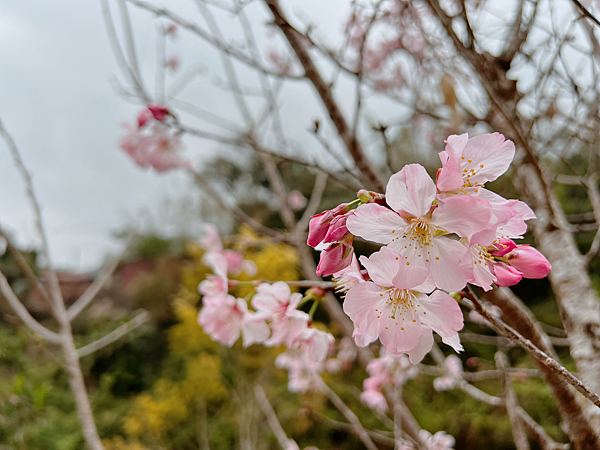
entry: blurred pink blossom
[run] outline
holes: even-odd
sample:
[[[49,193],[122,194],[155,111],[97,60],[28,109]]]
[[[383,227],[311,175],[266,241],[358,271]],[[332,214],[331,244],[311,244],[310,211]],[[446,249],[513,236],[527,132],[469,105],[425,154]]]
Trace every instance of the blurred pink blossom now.
[[[291,190],[288,195],[288,203],[294,211],[299,211],[305,208],[307,204],[307,200],[301,192],[297,190]]]
[[[181,59],[178,55],[174,55],[168,58],[166,63],[167,67],[173,71],[177,71],[180,68],[181,64]]]

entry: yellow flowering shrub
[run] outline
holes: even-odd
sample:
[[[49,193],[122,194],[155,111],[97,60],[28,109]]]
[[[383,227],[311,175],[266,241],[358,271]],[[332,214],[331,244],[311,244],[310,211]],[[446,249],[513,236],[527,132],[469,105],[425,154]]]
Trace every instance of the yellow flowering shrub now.
[[[222,345],[211,340],[197,322],[200,298],[197,287],[210,271],[202,264],[203,249],[192,242],[186,247],[187,264],[183,267],[181,275],[181,287],[172,304],[176,324],[167,331],[169,348],[174,356],[183,360],[184,368],[183,376],[178,376],[176,380],[166,377],[160,378],[155,384],[151,392],[144,392],[136,397],[123,423],[123,429],[131,441],[116,438],[107,442],[106,447],[111,450],[141,450],[145,448],[138,441],[149,438],[156,442],[166,441],[167,435],[195,412],[199,404],[216,405],[229,397],[223,374],[223,357],[231,358],[228,363],[229,371],[234,370],[228,376],[247,378],[261,370],[272,368],[274,358],[282,350],[257,346],[253,346],[240,352],[234,352],[241,344],[235,344],[233,351],[224,352]],[[281,243],[273,243],[270,239],[259,237],[247,228],[242,228],[236,236],[232,237],[234,249],[243,253],[245,258],[254,262],[257,267],[257,274],[251,278],[246,273],[237,277],[241,281],[248,281],[257,279],[273,281],[298,279],[297,253],[292,247]],[[241,297],[253,292],[253,286],[242,284],[231,293]]]

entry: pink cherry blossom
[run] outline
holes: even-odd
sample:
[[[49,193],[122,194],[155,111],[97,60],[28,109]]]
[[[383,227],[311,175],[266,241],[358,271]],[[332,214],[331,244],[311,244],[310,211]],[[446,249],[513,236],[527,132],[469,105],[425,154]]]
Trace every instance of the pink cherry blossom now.
[[[332,335],[323,331],[311,328],[306,328],[296,335],[292,343],[285,352],[276,358],[275,363],[277,367],[288,369],[288,389],[292,392],[305,392],[321,389],[322,383],[319,375],[324,369],[324,363],[330,347],[334,340]]]
[[[393,354],[408,353],[412,363],[418,363],[431,348],[433,344],[432,329],[445,338],[458,338],[457,332],[463,327],[462,312],[454,299],[442,291],[436,291],[429,296],[423,294],[434,291],[435,287],[429,273],[424,267],[407,265],[407,259],[386,247],[368,257],[361,257],[361,262],[366,268],[372,281],[356,285],[347,292],[343,307],[344,311],[352,320],[358,333],[365,333],[370,336],[378,336],[386,351]]]
[[[454,195],[468,195],[488,202],[498,219],[501,235],[514,238],[520,237],[526,230],[525,221],[536,217],[533,211],[524,203],[517,200],[508,200],[484,188],[485,183],[493,181],[506,171],[514,158],[515,150],[514,144],[510,141],[505,140],[504,136],[498,133],[493,133],[473,137],[469,139],[468,134],[449,136],[446,141],[446,149],[439,154],[443,167],[437,171],[437,188],[440,192],[438,196],[442,201]]]
[[[284,282],[277,282],[270,285],[267,283],[263,283],[256,287],[257,292],[252,299],[252,306],[260,317],[271,322],[272,335],[264,344],[268,346],[277,346],[283,343],[288,347],[292,345],[297,337],[307,327],[309,319],[309,315],[297,309],[303,295],[296,293],[291,293],[289,286]]]
[[[491,227],[493,215],[488,203],[468,196],[456,196],[446,199],[443,204],[432,205],[436,198],[436,187],[424,168],[416,163],[406,166],[389,180],[386,191],[386,200],[392,210],[374,203],[359,206],[353,215],[348,217],[347,226],[350,233],[378,243],[385,244],[405,257],[407,264],[426,268],[430,271],[437,286],[448,291],[457,291],[464,287],[469,276],[465,271],[461,263],[467,248],[464,244],[447,236],[451,232],[463,237],[468,236]]]
[[[138,128],[140,128],[144,127],[146,123],[147,123],[154,118],[151,112],[146,108],[144,108],[138,115],[137,120],[138,124]]]
[[[308,201],[300,191],[296,190],[291,190],[288,195],[288,203],[291,208],[295,211],[300,211],[306,207]]]
[[[528,245],[517,245],[510,240],[504,239],[500,239],[489,249],[492,256],[496,259],[492,265],[492,269],[496,278],[496,284],[499,286],[511,286],[518,283],[523,278],[539,279],[547,276],[551,269],[551,265],[547,260],[539,251]]]
[[[387,412],[388,408],[387,400],[381,390],[372,388],[368,389],[366,384],[363,391],[360,395],[360,400],[367,406],[372,409],[381,411],[382,412]]]
[[[424,430],[420,430],[419,434],[421,439],[425,442],[429,450],[453,450],[455,443],[455,439],[443,431],[439,431],[432,435],[428,431]]]
[[[348,230],[346,225],[348,217],[354,214],[350,209],[351,204],[347,203],[340,205],[333,210],[323,212],[317,215],[313,216],[309,224],[309,232],[307,244],[321,251],[320,260],[316,273],[323,276],[331,275],[342,270],[351,264],[353,256],[353,248],[352,246],[354,237]]]
[[[220,252],[223,248],[221,240],[219,236],[217,228],[211,224],[203,224],[204,236],[199,240],[200,244],[206,251],[211,252]]]
[[[440,158],[443,166],[438,175],[437,184],[438,189],[442,192],[471,188],[475,189],[482,186],[486,183],[495,180],[507,170],[513,160],[515,152],[515,147],[512,141],[507,141],[504,136],[498,133],[486,134],[469,138],[467,133],[459,136],[455,135],[449,136],[446,141],[446,150],[440,153]]]
[[[127,133],[119,142],[120,147],[133,159],[136,164],[143,168],[153,167],[158,172],[163,172],[170,169],[181,168],[193,168],[192,162],[183,158],[180,154],[183,149],[183,145],[179,136],[170,132],[168,128],[161,123],[155,122],[152,126],[141,129],[128,125],[123,125],[127,129]]]
[[[232,296],[228,295],[220,301],[205,301],[203,307],[200,311],[198,318],[198,322],[204,329],[207,334],[213,339],[222,343],[227,346],[231,347],[240,337],[242,333],[244,348],[254,343],[263,342],[269,336],[269,329],[264,320],[248,312],[247,303],[242,299],[237,299]]]
[[[461,359],[454,355],[449,355],[444,362],[444,372],[443,376],[434,379],[433,386],[436,391],[441,391],[454,389],[461,378],[463,374],[463,369]]]
[[[205,224],[204,227],[205,234],[199,241],[201,246],[208,252],[207,255],[214,253],[222,254],[226,258],[227,264],[227,271],[230,275],[237,276],[243,272],[250,276],[254,276],[257,271],[256,265],[253,261],[245,260],[242,254],[234,250],[224,249],[216,227],[210,224]],[[204,260],[205,264],[210,266],[210,262]]]
[[[199,292],[204,296],[204,301],[214,303],[219,302],[227,296],[228,288],[227,267],[228,265],[226,257],[220,253],[212,252],[203,256],[203,263],[211,269],[213,273],[206,276],[206,279],[201,282],[198,287]]]
[[[387,402],[383,393],[386,388],[403,385],[410,379],[414,378],[418,375],[418,371],[417,367],[409,362],[409,358],[404,355],[385,354],[381,357],[373,360],[369,363],[366,369],[370,377],[364,380],[363,385],[363,391],[361,394],[361,401],[371,408],[385,412],[388,408]]]

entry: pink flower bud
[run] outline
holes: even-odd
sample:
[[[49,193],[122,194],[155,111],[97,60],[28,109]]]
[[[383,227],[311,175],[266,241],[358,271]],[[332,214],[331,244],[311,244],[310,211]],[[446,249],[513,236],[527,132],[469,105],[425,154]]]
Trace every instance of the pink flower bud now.
[[[512,240],[508,239],[501,238],[499,242],[494,242],[490,249],[490,254],[496,257],[501,257],[509,253],[513,250],[517,248],[517,246]]]
[[[170,57],[169,57],[166,63],[167,67],[171,69],[173,71],[177,71],[181,65],[181,60],[179,56],[178,55],[174,55]]]
[[[326,249],[321,252],[320,261],[316,273],[320,276],[328,276],[349,266],[352,261],[353,249],[352,245],[345,242],[340,242],[331,245]]]
[[[346,225],[348,215],[340,216],[333,219],[325,236],[323,240],[324,243],[332,243],[339,242],[345,239],[350,234],[346,226]]]
[[[137,118],[138,126],[140,128],[142,128],[147,122],[153,118],[153,116],[151,112],[146,108],[144,108],[139,114]]]
[[[319,287],[314,287],[310,289],[310,291],[314,296],[319,297],[325,297],[326,293],[326,292],[323,288]]]
[[[546,277],[551,269],[551,265],[543,255],[534,248],[528,245],[519,245],[507,255],[508,263],[513,267],[522,273],[525,278],[538,279]]]
[[[336,217],[347,213],[350,209],[348,202],[338,206],[332,210],[328,210],[314,216],[312,218],[309,223],[309,232],[307,242],[308,245],[314,248],[324,239],[328,232],[332,220]]]
[[[178,32],[178,25],[174,23],[170,23],[165,30],[167,35],[176,36]]]
[[[152,114],[155,120],[162,122],[165,118],[166,116],[170,114],[170,113],[167,107],[162,105],[154,104],[150,104],[146,107]]]
[[[475,357],[471,357],[466,360],[466,366],[471,368],[475,368],[479,366],[480,362],[479,358]]]
[[[496,280],[495,284],[501,287],[505,287],[514,285],[520,282],[523,277],[523,274],[514,268],[504,263],[500,262],[493,264],[493,270]]]

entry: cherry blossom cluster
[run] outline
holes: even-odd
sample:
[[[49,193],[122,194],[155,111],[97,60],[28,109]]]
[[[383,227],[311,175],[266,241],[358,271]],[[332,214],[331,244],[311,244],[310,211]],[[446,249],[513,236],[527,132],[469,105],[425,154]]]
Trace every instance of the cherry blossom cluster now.
[[[494,283],[499,286],[512,286],[524,278],[544,278],[552,268],[542,254],[529,245],[518,245],[512,240],[522,238],[527,229],[526,221],[536,216],[524,202],[506,199],[486,188],[485,184],[495,180],[508,169],[515,155],[515,146],[498,132],[469,138],[467,134],[448,136],[445,149],[439,154],[442,165],[434,181],[420,164],[407,165],[389,179],[385,195],[361,190],[356,200],[314,216],[310,223],[307,244],[321,251],[317,275],[334,275],[339,291],[345,292],[344,310],[354,323],[354,338],[358,345],[365,346],[378,338],[389,354],[407,353],[412,364],[418,363],[433,346],[433,331],[440,335],[443,342],[458,351],[462,350],[458,333],[463,326],[463,317],[458,303],[447,293],[463,290],[468,282],[489,291]],[[362,256],[358,259],[366,271],[360,269],[353,248],[355,235],[383,246],[369,257]]]
[[[184,146],[178,133],[172,131],[165,122],[168,117],[172,117],[171,113],[166,106],[155,104],[149,104],[139,113],[135,124],[124,124],[123,126],[126,130],[126,134],[119,142],[120,147],[126,152],[137,165],[143,168],[151,167],[158,172],[162,172],[176,168],[193,168],[192,162],[180,156]]]
[[[324,371],[335,372],[348,367],[356,357],[356,350],[350,340],[341,340],[337,357],[331,358],[335,338],[330,334],[311,326],[311,316],[305,312],[298,309],[302,302],[310,300],[317,301],[323,293],[314,288],[306,297],[299,293],[293,293],[286,282],[262,283],[257,285],[250,304],[253,310],[249,309],[247,300],[229,295],[230,283],[228,277],[238,275],[243,271],[252,276],[256,274],[256,266],[250,261],[244,260],[241,254],[232,250],[224,250],[216,229],[209,225],[200,243],[207,251],[203,258],[203,263],[214,271],[199,284],[199,291],[203,296],[203,304],[198,317],[198,322],[209,336],[227,346],[232,346],[241,336],[244,348],[253,344],[260,344],[270,347],[286,346],[286,350],[275,359],[275,366],[288,370],[289,378],[288,389],[293,392],[305,392],[320,389],[321,381],[319,374]]]
[[[363,391],[361,394],[361,401],[372,409],[378,410],[384,412],[388,412],[388,404],[385,395],[387,389],[391,389],[402,386],[410,379],[414,379],[418,374],[418,370],[417,366],[410,363],[406,355],[385,354],[381,357],[373,360],[369,363],[366,369],[370,377],[364,380],[363,385]]]
[[[439,431],[434,434],[433,435],[426,430],[421,429],[419,433],[419,436],[429,450],[452,450],[455,444],[455,440],[453,436],[449,435],[443,431]],[[405,441],[402,447],[399,448],[402,450],[411,450],[416,449],[413,443],[409,441]]]

